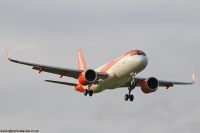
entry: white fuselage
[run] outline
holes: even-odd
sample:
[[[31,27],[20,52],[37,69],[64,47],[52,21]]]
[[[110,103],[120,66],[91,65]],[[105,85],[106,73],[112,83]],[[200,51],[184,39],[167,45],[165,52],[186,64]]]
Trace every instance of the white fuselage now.
[[[93,84],[90,88],[94,93],[98,93],[101,92],[106,89],[114,89],[119,87],[123,85],[129,81],[131,77],[130,74],[133,73],[138,73],[145,69],[148,63],[148,59],[146,56],[142,55],[133,55],[129,54],[123,57],[119,60],[106,71],[106,72],[108,75],[108,77],[104,80],[100,80],[97,84]],[[101,69],[107,65],[108,64],[106,64],[101,67],[97,69],[96,70],[96,71],[100,71]],[[83,85],[84,89],[88,89],[88,86],[84,86]]]

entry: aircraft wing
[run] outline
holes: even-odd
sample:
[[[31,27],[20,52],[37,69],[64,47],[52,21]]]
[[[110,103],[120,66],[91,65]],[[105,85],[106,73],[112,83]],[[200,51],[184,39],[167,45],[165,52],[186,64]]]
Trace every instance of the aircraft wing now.
[[[169,87],[173,87],[173,85],[188,85],[196,83],[195,82],[194,72],[193,74],[192,72],[192,82],[180,82],[172,81],[158,80],[160,88],[161,87],[166,87],[168,90]],[[141,86],[142,81],[146,79],[147,78],[135,77],[136,86]],[[124,85],[120,87],[129,87],[130,85],[130,83],[131,81],[128,82]]]
[[[37,70],[40,72],[38,73],[42,72],[46,72],[55,74],[60,75],[60,78],[64,76],[71,77],[78,79],[79,75],[84,71],[82,70],[74,69],[64,68],[51,66],[39,64],[32,63],[20,61],[11,59],[9,55],[8,51],[6,48],[7,53],[7,57],[9,61],[14,62],[20,64],[31,66],[32,66],[32,69]],[[100,79],[105,79],[107,77],[107,73],[99,72],[95,72],[97,73],[97,77]]]

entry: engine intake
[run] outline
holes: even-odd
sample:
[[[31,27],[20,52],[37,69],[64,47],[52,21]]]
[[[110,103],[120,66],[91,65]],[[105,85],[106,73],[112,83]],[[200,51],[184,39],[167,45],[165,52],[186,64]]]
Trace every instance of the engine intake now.
[[[97,75],[95,71],[91,69],[89,69],[87,70],[82,72],[79,77],[78,80],[80,84],[84,85],[88,85],[92,83],[96,82],[97,78]]]
[[[156,91],[159,85],[159,83],[157,79],[153,77],[149,77],[151,78],[146,78],[146,79],[142,81],[141,86],[141,90],[145,93],[151,93]]]

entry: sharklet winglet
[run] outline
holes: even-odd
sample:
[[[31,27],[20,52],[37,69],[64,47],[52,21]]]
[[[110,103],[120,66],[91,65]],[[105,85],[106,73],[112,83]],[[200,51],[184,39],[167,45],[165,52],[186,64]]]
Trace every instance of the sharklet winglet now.
[[[8,60],[11,60],[7,47],[6,49],[6,53]]]
[[[193,71],[192,76],[192,82],[194,85],[195,81],[195,76]]]

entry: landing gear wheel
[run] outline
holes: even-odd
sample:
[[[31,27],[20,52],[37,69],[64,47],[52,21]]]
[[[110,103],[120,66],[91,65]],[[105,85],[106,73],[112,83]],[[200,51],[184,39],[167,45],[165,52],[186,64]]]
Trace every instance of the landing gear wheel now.
[[[84,94],[86,97],[88,93],[90,97],[91,96],[93,95],[93,90],[84,89],[86,90],[84,90]]]
[[[92,96],[93,95],[93,91],[91,90],[89,90],[89,96]]]
[[[84,91],[84,95],[87,96],[88,92],[88,90],[86,88]]]
[[[127,93],[124,97],[125,101],[128,101],[129,95]]]
[[[129,96],[131,102],[132,101],[134,100],[134,96],[132,95]]]

